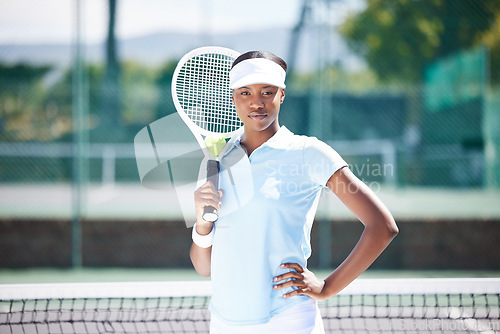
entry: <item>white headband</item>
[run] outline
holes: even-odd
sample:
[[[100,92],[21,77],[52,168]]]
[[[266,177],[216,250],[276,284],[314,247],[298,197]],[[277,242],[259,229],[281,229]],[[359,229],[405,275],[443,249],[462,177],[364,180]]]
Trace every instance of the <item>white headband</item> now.
[[[268,84],[282,88],[286,88],[285,82],[286,72],[281,66],[271,60],[263,58],[251,58],[243,61],[235,65],[231,70],[229,74],[230,82],[230,89],[234,89],[253,84]]]

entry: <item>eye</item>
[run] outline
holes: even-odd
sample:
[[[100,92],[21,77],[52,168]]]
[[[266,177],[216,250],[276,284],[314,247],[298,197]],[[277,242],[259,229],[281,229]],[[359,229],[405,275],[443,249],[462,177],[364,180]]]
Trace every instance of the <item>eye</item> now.
[[[251,94],[247,91],[242,91],[241,90],[240,95],[249,95]]]

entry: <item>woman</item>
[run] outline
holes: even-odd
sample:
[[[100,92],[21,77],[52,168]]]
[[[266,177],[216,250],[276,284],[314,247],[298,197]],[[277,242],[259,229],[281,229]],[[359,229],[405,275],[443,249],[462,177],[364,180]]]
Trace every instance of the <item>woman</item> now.
[[[234,173],[221,173],[220,191],[208,181],[194,192],[197,220],[193,230],[193,243],[190,254],[192,262],[197,272],[212,279],[213,294],[210,305],[212,334],[228,333],[323,333],[323,327],[316,301],[334,296],[367,269],[398,233],[398,229],[391,214],[371,190],[351,172],[342,158],[329,146],[315,138],[295,135],[279,125],[278,116],[285,97],[286,62],[269,52],[252,51],[241,55],[234,61],[230,74],[230,87],[233,91],[233,101],[237,112],[244,125],[242,131],[231,138],[220,157],[221,169]],[[325,279],[320,279],[307,269],[306,262],[311,253],[310,244],[310,232],[321,189],[328,187],[354,214],[366,226],[357,244],[345,261]],[[214,224],[202,219],[203,207],[211,205],[220,211],[219,220]],[[244,203],[238,203],[238,193],[229,189],[237,183],[253,195]],[[233,175],[241,175],[238,165],[249,166],[249,177],[234,179]],[[243,155],[244,163],[234,164],[235,157]]]

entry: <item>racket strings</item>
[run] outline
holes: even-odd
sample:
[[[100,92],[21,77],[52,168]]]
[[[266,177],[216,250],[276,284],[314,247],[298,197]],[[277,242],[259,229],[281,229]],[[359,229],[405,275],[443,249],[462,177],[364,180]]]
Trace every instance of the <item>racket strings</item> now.
[[[234,58],[221,54],[211,53],[196,56],[188,60],[181,69],[178,76],[176,86],[176,91],[180,105],[194,124],[208,132],[220,134],[225,134],[233,132],[243,125],[238,117],[231,99],[231,91],[229,87],[229,72]]]

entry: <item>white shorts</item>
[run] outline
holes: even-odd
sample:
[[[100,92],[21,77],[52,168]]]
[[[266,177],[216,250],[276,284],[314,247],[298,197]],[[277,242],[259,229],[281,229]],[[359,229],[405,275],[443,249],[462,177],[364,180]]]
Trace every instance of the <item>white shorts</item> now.
[[[282,333],[291,334],[324,334],[324,328],[320,312],[315,300],[310,300],[295,306],[271,318],[269,322],[263,324],[246,326],[234,326],[228,325],[212,314],[210,326],[210,334],[278,334]]]

